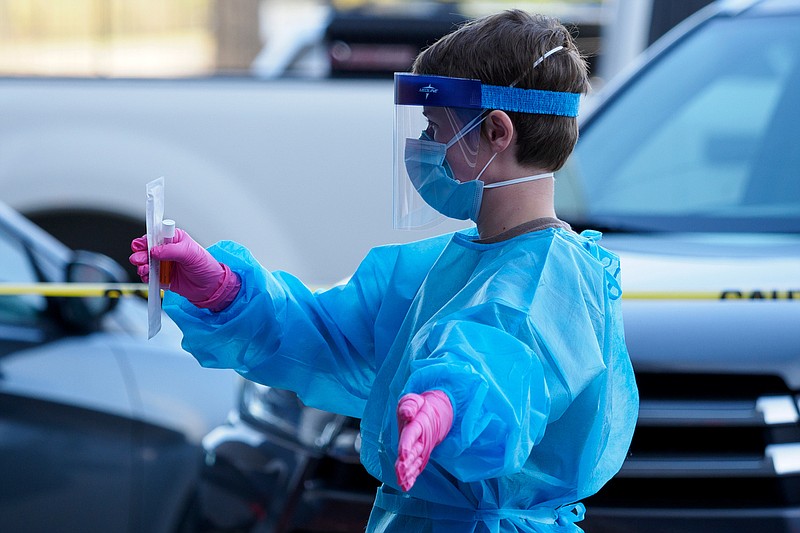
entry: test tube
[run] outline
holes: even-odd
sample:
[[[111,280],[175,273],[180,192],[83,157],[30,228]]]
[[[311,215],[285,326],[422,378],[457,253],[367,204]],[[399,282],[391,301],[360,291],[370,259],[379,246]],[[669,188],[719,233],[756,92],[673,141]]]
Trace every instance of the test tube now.
[[[160,261],[160,287],[167,290],[170,286],[172,265],[173,267],[173,261]],[[170,219],[164,219],[162,223],[164,239],[163,243],[172,243],[175,233],[175,221]]]

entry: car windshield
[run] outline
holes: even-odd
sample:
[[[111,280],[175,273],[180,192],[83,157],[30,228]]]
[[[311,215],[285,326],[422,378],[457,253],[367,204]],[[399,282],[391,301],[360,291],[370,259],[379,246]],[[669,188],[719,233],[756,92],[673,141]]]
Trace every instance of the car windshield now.
[[[560,216],[580,226],[589,225],[614,230],[800,232],[800,145],[800,17],[719,18],[705,25],[659,57],[582,125],[581,138],[571,159],[557,177]]]

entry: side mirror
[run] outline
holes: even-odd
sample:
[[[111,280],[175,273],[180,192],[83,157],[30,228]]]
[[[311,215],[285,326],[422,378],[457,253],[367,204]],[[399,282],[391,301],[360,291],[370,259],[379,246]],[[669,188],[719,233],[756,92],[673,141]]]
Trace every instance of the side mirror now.
[[[65,281],[77,283],[121,283],[127,281],[127,274],[121,266],[107,256],[98,253],[86,251],[76,251],[71,261],[65,267]],[[117,305],[119,299],[108,297],[73,297],[69,298],[58,298],[58,311],[61,319],[68,327],[84,332],[97,330],[102,317]]]

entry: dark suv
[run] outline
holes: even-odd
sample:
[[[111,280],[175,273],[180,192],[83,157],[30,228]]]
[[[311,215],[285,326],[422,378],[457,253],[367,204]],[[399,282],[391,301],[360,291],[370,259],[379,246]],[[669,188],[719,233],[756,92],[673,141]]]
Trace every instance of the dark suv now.
[[[620,473],[587,503],[587,518],[581,525],[590,532],[800,531],[800,148],[800,5],[795,1],[716,3],[674,30],[647,52],[638,66],[586,102],[581,139],[571,161],[557,176],[558,213],[578,229],[590,227],[604,231],[604,243],[622,256],[626,334],[641,393],[640,417],[629,457]],[[268,531],[363,531],[377,483],[358,464],[358,421],[304,407],[292,393],[244,382],[238,415],[206,437],[207,465],[201,505],[209,529]]]

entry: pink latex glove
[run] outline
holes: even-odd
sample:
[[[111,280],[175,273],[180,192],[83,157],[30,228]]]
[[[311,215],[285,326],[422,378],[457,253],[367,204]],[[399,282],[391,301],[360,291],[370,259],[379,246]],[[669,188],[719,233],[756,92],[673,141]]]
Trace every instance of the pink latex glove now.
[[[153,248],[151,252],[154,258],[163,261],[173,261],[169,290],[184,296],[196,306],[206,308],[216,312],[228,306],[236,296],[241,285],[240,278],[225,265],[219,262],[206,250],[181,229],[176,229],[173,241]],[[149,281],[149,269],[147,249],[147,235],[132,240],[131,248],[134,253],[129,258],[130,262],[137,267],[137,271],[143,282]]]
[[[435,446],[442,442],[450,430],[453,422],[453,408],[447,395],[439,389],[418,394],[408,393],[399,399],[397,410],[399,433],[398,458],[395,465],[397,480],[403,490],[409,491],[426,465]]]

